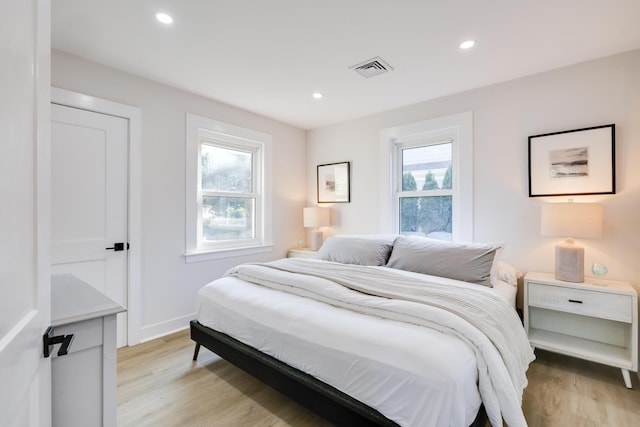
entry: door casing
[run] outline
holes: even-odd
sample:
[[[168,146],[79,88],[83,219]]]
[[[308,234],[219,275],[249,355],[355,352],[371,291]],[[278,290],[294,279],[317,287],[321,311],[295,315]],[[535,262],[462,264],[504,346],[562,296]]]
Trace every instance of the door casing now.
[[[140,343],[141,284],[141,167],[141,112],[139,108],[68,90],[51,87],[51,103],[82,109],[89,111],[125,118],[129,121],[128,135],[129,139],[129,166],[128,173],[129,177],[128,200],[128,234],[129,238],[128,269],[128,326],[127,331],[128,345],[134,345]]]

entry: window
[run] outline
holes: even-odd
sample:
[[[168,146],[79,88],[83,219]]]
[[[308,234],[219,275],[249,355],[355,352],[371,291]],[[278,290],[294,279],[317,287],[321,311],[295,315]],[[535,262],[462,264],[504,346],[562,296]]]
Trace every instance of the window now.
[[[270,182],[269,175],[271,136],[266,134],[206,118],[187,114],[187,262],[254,253],[271,250],[270,220]]]
[[[243,244],[260,242],[248,242],[256,238],[256,209],[261,203],[259,191],[255,191],[259,186],[259,177],[256,173],[259,169],[257,162],[261,154],[259,147],[229,147],[220,141],[209,139],[203,136],[200,143],[200,183],[199,187],[200,213],[201,220],[199,225],[200,243],[203,247],[212,244],[223,244],[234,245],[239,242]]]
[[[400,234],[416,234],[446,240],[451,240],[452,234],[452,201],[453,197],[452,182],[452,147],[453,141],[448,140],[432,143],[423,142],[417,143],[398,143],[396,147],[397,151],[396,155],[400,163],[396,173],[400,174],[396,181],[400,187],[397,191],[399,214],[399,222],[398,226]]]
[[[387,129],[381,131],[381,171],[390,177],[382,182],[383,192],[381,211],[383,215],[383,230],[395,233],[419,235],[446,240],[473,240],[472,131],[472,116],[469,112]]]

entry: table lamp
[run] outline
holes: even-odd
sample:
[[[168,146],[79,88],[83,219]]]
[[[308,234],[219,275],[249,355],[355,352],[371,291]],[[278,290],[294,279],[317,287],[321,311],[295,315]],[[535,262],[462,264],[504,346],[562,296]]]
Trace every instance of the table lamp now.
[[[318,228],[321,227],[330,225],[330,208],[314,207],[306,207],[303,211],[303,220],[305,228],[314,228],[311,235],[310,249],[314,251],[319,250],[323,243],[323,232]]]
[[[563,236],[567,239],[555,246],[555,279],[564,281],[580,283],[584,282],[584,248],[576,244],[572,238],[599,238],[602,233],[602,205],[593,203],[550,203],[542,206],[541,227],[541,235],[546,236]]]

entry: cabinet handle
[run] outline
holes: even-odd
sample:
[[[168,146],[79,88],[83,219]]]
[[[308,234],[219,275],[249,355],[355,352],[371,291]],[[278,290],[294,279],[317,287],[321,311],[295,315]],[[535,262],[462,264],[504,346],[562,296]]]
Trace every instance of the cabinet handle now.
[[[579,300],[575,300],[569,299],[568,301],[572,303],[577,303],[582,304],[583,302]]]
[[[56,344],[62,344],[58,352],[58,356],[62,356],[67,355],[70,346],[74,339],[74,334],[62,335],[57,336],[53,336],[53,327],[48,327],[43,337],[43,355],[46,359],[50,356],[51,352],[51,347]]]

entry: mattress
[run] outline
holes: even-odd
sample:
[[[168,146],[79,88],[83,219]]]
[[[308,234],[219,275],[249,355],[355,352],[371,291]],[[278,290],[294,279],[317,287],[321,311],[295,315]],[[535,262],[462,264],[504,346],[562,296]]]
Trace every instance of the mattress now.
[[[472,423],[481,404],[477,383],[478,379],[475,355],[470,347],[461,340],[429,328],[358,313],[317,301],[249,283],[234,277],[224,277],[205,286],[198,294],[198,320],[203,325],[226,334],[313,376],[379,411],[386,417],[403,426],[467,426]],[[513,305],[515,304],[515,287],[503,282],[492,290]]]

